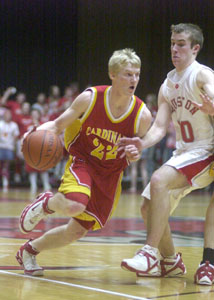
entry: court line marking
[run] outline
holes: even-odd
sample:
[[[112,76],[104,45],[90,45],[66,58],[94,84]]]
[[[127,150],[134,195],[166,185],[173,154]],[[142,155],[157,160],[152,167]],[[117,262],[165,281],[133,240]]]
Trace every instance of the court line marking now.
[[[107,243],[98,243],[100,242],[96,243],[96,245],[100,246],[104,245],[105,246],[112,246],[110,247],[115,246],[139,246],[139,244],[133,244],[135,243],[130,244],[116,243],[111,244]],[[66,246],[84,246],[82,245],[87,246],[93,246],[94,248],[94,242],[93,244],[89,242],[80,242],[76,243],[72,243]],[[24,242],[12,243],[8,243],[0,242],[0,245],[3,246],[16,246],[23,245]],[[4,238],[0,237],[0,239],[7,239],[5,238]],[[30,239],[24,239],[27,241]],[[16,239],[16,240],[18,239],[14,238],[12,239]]]
[[[116,292],[109,290],[102,289],[90,287],[91,286],[86,286],[82,285],[74,284],[62,281],[55,280],[44,278],[36,277],[10,272],[0,270],[0,274],[4,274],[18,277],[27,278],[29,279],[41,281],[51,283],[68,286],[81,289],[93,291],[102,293],[107,294],[124,297],[129,299],[140,300],[149,300],[148,298],[140,297],[132,295]]]

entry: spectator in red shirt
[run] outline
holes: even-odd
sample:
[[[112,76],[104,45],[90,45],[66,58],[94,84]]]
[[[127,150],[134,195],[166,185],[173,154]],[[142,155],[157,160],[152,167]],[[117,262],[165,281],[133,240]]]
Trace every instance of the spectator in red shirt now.
[[[26,94],[22,92],[21,92],[17,93],[17,94],[15,98],[15,100],[9,100],[5,103],[6,107],[9,107],[7,108],[11,109],[12,115],[14,120],[16,116],[16,115],[21,114],[21,106],[25,101],[26,103]]]

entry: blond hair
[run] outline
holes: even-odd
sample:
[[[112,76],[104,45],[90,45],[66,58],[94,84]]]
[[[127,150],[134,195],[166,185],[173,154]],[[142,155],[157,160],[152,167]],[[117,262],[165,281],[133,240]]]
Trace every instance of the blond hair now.
[[[139,68],[141,67],[141,61],[140,59],[133,49],[125,48],[125,49],[114,51],[112,55],[109,60],[108,65],[108,69],[109,73],[113,73],[116,74],[122,69],[120,68],[126,67],[129,63],[133,66]]]

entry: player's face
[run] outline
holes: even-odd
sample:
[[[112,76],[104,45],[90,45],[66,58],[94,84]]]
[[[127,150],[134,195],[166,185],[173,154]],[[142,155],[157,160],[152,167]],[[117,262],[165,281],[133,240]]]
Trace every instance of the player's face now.
[[[122,93],[127,96],[131,96],[134,95],[134,94],[140,78],[140,68],[137,68],[133,66],[129,63],[126,67],[124,67],[120,70],[118,74],[113,77],[113,83],[117,88]]]
[[[200,48],[198,44],[191,47],[191,42],[189,39],[189,34],[184,32],[180,33],[172,33],[171,38],[171,56],[172,62],[175,67],[177,71],[181,71],[190,65],[194,60]]]

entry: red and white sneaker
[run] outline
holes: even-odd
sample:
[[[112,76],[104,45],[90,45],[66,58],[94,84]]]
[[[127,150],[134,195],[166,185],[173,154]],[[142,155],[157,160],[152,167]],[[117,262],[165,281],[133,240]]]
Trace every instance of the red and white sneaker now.
[[[204,263],[199,265],[199,266],[194,276],[194,281],[196,284],[203,285],[212,285],[213,282],[214,284],[214,266],[208,261],[207,261]]]
[[[16,258],[18,262],[23,268],[26,275],[37,276],[42,276],[43,274],[44,269],[37,264],[36,262],[36,258],[35,256],[40,252],[38,252],[30,245],[31,240],[30,240],[24,244],[19,250],[16,255]]]
[[[186,274],[186,268],[183,262],[181,253],[177,253],[176,256],[176,258],[165,258],[160,262],[161,268],[161,275],[162,277],[166,277],[177,276]]]
[[[154,275],[157,277],[170,277],[182,275],[186,274],[186,268],[182,260],[181,253],[177,253],[175,258],[165,258],[161,259],[160,264],[161,270],[160,275]],[[139,277],[143,277],[148,276],[148,275],[141,272],[137,272],[137,276]]]
[[[26,206],[24,210],[22,211],[19,222],[19,227],[22,233],[27,233],[31,232],[40,221],[48,214],[52,214],[54,212],[47,208],[48,201],[52,196],[53,198],[53,193],[51,192],[46,192],[41,194],[36,198],[35,202]]]
[[[123,269],[138,273],[139,274],[143,274],[140,276],[153,276],[160,277],[161,275],[161,271],[160,264],[161,256],[158,249],[152,247],[148,245],[146,245],[140,249],[133,258],[129,259],[124,259],[121,264],[121,266]]]

